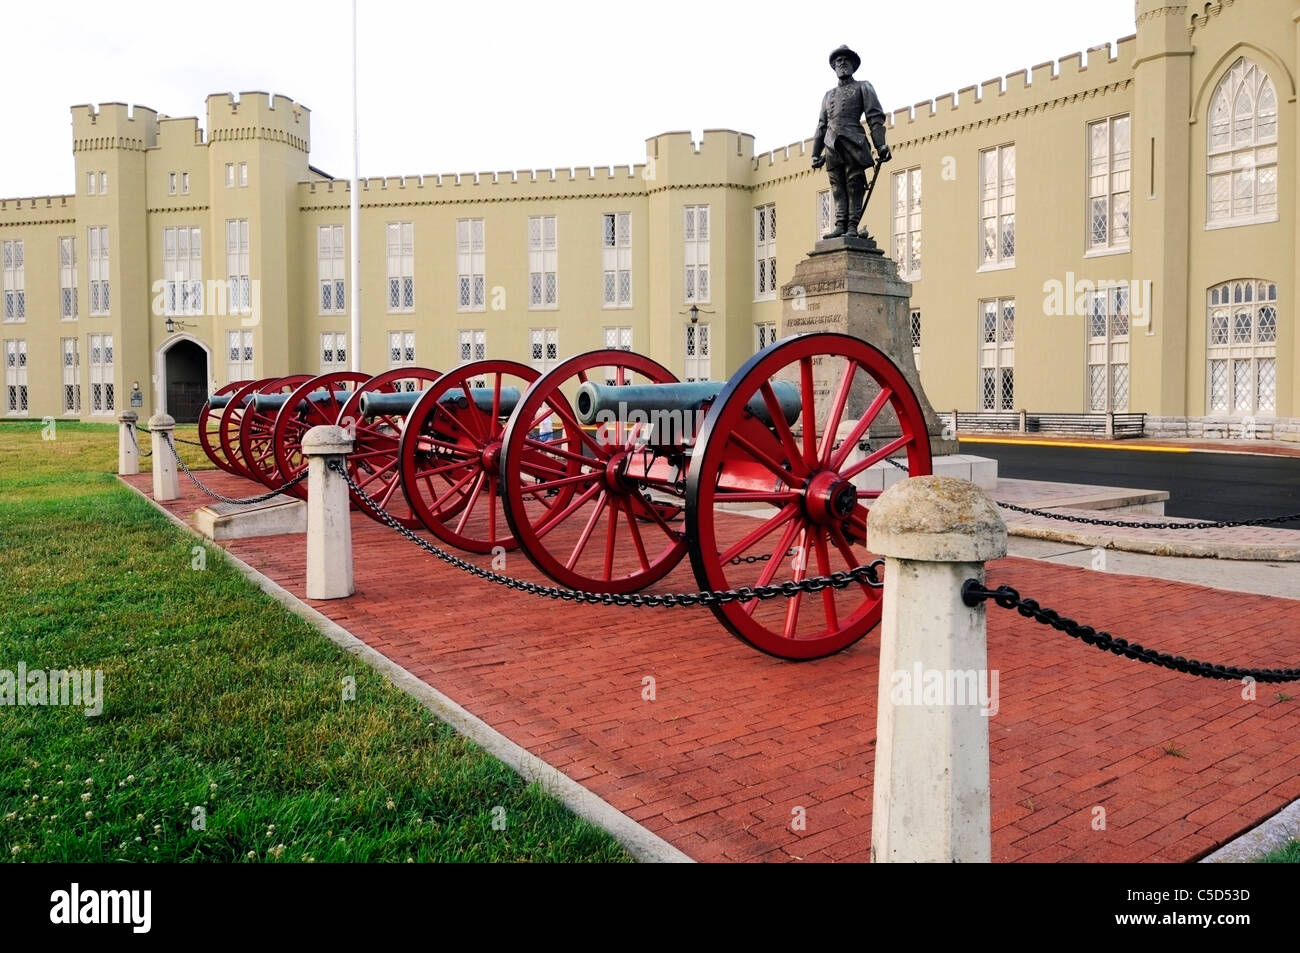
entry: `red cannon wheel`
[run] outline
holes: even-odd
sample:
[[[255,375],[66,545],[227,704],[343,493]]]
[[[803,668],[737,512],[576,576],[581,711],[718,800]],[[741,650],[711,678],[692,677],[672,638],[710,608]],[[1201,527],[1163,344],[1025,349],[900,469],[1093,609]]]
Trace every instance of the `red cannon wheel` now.
[[[489,553],[497,547],[512,549],[517,545],[504,516],[500,464],[505,416],[515,408],[508,395],[523,395],[541,374],[529,366],[506,360],[485,360],[465,364],[439,377],[423,394],[411,412],[408,426],[401,436],[399,452],[402,489],[412,511],[433,534],[445,542],[468,552]]]
[[[214,409],[210,407],[210,402],[205,402],[199,416],[198,430],[199,440],[208,458],[218,467],[232,473],[240,473],[226,457],[225,452],[221,445],[221,421],[225,408]],[[228,383],[217,390],[213,396],[221,396],[232,395],[249,382],[245,381],[236,381]]]
[[[280,475],[276,466],[274,450],[274,426],[279,407],[272,410],[258,410],[251,401],[243,413],[239,428],[241,457],[245,468],[252,477],[272,489],[277,489],[286,481]],[[272,379],[253,391],[253,396],[264,395],[289,394],[299,386],[311,379],[311,375],[301,374]]]
[[[346,459],[346,466],[354,481],[401,524],[410,529],[421,529],[424,524],[411,510],[404,495],[398,491],[401,485],[401,467],[399,463],[399,442],[410,414],[384,414],[369,418],[362,417],[360,410],[361,394],[373,392],[384,393],[411,392],[413,399],[441,375],[438,371],[421,367],[404,367],[383,372],[357,388],[339,413],[337,424],[355,435],[354,450]],[[349,489],[356,507],[374,519],[380,519]]]
[[[566,360],[537,381],[517,407],[506,428],[502,471],[508,524],[523,551],[540,570],[565,586],[589,591],[623,593],[638,590],[664,577],[685,556],[686,548],[682,530],[669,524],[682,500],[682,455],[657,452],[639,443],[637,427],[605,422],[590,432],[581,427],[564,390],[573,391],[591,377],[621,385],[677,382],[671,372],[653,360],[622,350],[597,350]]]
[[[247,406],[247,402],[259,387],[271,383],[275,378],[265,378],[244,383],[231,393],[230,399],[222,413],[218,427],[219,443],[223,456],[230,465],[230,472],[248,479],[257,480],[244,464],[240,439],[240,426]]]
[[[370,379],[368,374],[350,371],[334,371],[310,379],[297,387],[276,415],[272,433],[272,445],[275,467],[282,482],[289,482],[306,468],[307,462],[301,451],[303,437],[313,426],[334,425],[339,418],[342,408],[349,398],[339,398],[338,392],[354,393],[359,386]],[[306,483],[301,483],[287,491],[301,499],[307,499]]]
[[[929,436],[921,406],[900,371],[882,352],[859,339],[835,333],[815,333],[784,340],[752,357],[729,382],[706,419],[686,483],[687,531],[692,565],[700,588],[718,590],[797,581],[871,563],[866,535],[868,506],[882,492],[868,481],[884,475],[872,468],[894,454],[905,451],[909,477],[931,473]],[[858,584],[780,599],[739,601],[713,608],[728,630],[766,653],[788,659],[812,659],[834,653],[857,641],[880,621],[883,590]],[[771,382],[779,379],[792,382],[799,390],[800,417],[792,426],[780,412]],[[774,423],[766,425],[745,408],[756,398],[766,403]]]

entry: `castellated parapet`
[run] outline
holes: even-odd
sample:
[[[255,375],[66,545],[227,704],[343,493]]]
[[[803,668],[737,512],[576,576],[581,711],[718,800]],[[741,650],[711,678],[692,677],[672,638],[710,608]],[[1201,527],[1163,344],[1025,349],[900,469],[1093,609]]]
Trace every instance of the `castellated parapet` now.
[[[301,152],[308,153],[310,149],[310,110],[287,97],[258,91],[241,92],[237,97],[232,93],[213,94],[206,98],[208,139],[213,142],[257,139],[284,143]]]
[[[73,153],[115,149],[133,151],[143,151],[157,145],[158,127],[158,115],[155,109],[138,105],[132,107],[122,103],[105,103],[98,106],[85,104],[72,107],[73,125]]]

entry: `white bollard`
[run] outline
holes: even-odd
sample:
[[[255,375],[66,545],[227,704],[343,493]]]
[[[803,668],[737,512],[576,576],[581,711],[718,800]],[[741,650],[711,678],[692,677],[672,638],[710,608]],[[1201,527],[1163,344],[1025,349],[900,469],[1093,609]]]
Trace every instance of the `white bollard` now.
[[[118,475],[134,475],[139,473],[139,451],[135,432],[139,414],[128,410],[119,415],[119,454]]]
[[[989,719],[997,710],[997,673],[988,672],[985,607],[968,608],[962,601],[961,586],[968,577],[984,581],[984,561],[1006,555],[1007,528],[993,501],[973,483],[949,477],[927,476],[904,480],[885,491],[869,510],[869,548],[886,559],[880,658],[871,855],[873,862],[989,862],[991,858]]]
[[[172,437],[175,425],[174,418],[166,414],[155,414],[148,420],[148,427],[151,432],[151,455],[154,499],[159,502],[173,500],[179,497],[178,472],[175,458],[169,443]]]
[[[310,599],[336,599],[351,596],[355,590],[348,487],[342,476],[328,469],[328,461],[342,461],[353,448],[353,440],[343,428],[330,425],[313,427],[303,438],[302,452],[308,459],[306,596]]]

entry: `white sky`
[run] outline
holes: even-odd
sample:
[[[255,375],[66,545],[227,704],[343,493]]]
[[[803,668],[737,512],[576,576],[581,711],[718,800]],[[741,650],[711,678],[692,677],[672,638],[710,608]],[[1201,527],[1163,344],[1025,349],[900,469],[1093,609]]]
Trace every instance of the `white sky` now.
[[[872,80],[887,112],[1134,33],[1134,0],[1000,0],[995,5],[958,0],[721,3],[705,0],[609,4],[555,0],[406,3],[399,0],[360,0],[361,173],[369,176],[626,164],[644,161],[644,139],[663,131],[729,128],[754,134],[759,152],[812,136],[821,94],[835,82],[826,58],[832,48],[846,42],[865,59],[857,78]],[[8,3],[0,16],[6,149],[0,150],[0,194],[10,198],[72,191],[70,105],[118,101],[145,105],[171,116],[203,115],[208,93],[258,89],[286,95],[312,109],[312,164],[337,177],[351,176],[351,0],[285,3],[280,0],[222,0],[218,4],[147,0],[106,4],[101,0]]]

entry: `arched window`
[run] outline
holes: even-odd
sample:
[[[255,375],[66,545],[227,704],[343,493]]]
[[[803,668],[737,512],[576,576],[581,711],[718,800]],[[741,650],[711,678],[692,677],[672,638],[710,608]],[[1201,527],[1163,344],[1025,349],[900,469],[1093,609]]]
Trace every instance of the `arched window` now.
[[[1209,106],[1207,180],[1208,189],[1207,222],[1210,226],[1244,224],[1277,219],[1277,157],[1278,105],[1274,85],[1268,74],[1244,56],[1233,64],[1216,88]]]
[[[1229,282],[1211,289],[1208,296],[1207,363],[1208,383],[1207,412],[1213,416],[1250,415],[1272,416],[1276,413],[1277,379],[1276,361],[1278,320],[1276,283],[1265,280],[1243,280]]]

